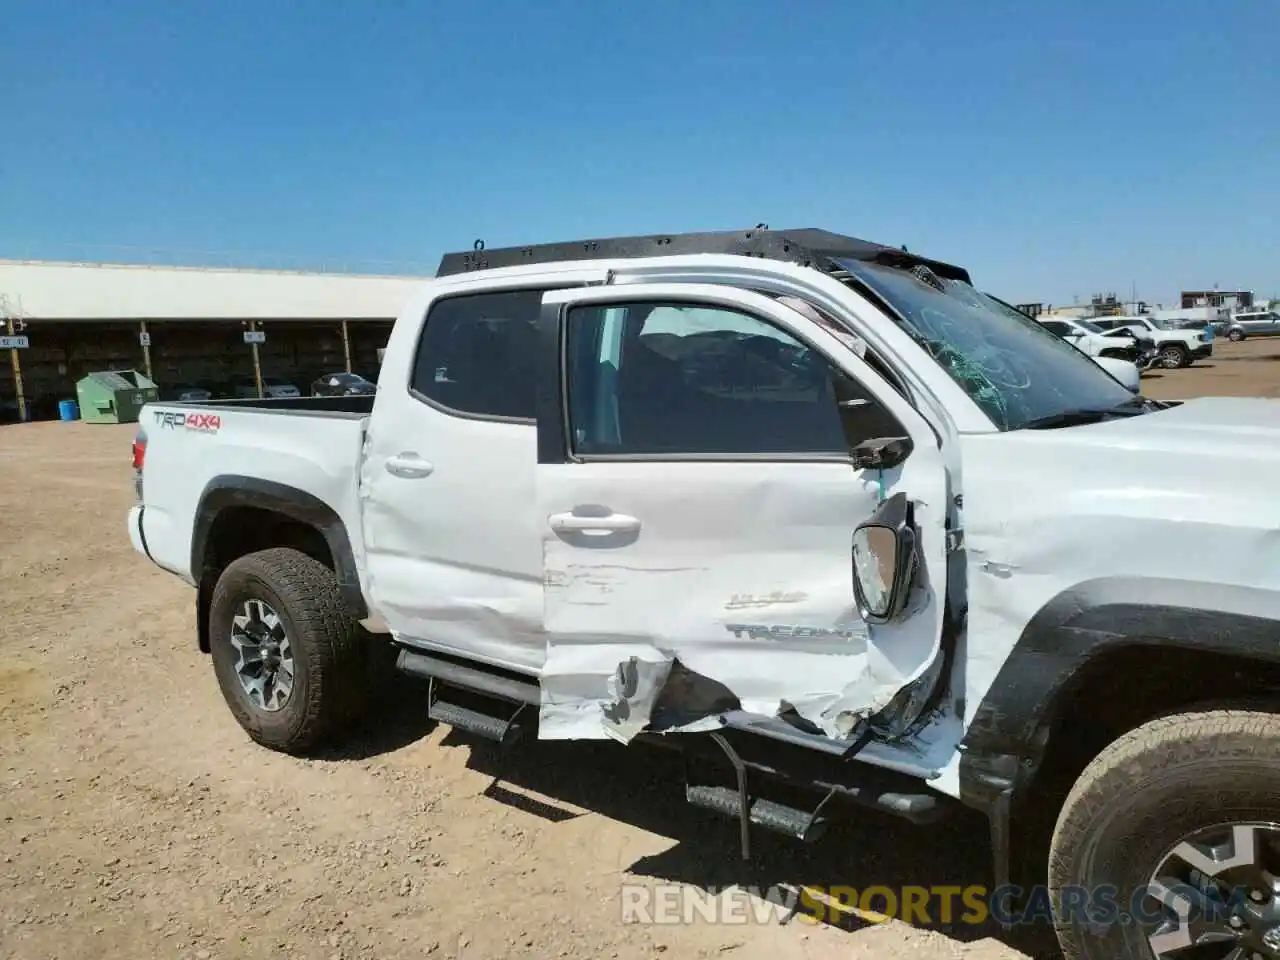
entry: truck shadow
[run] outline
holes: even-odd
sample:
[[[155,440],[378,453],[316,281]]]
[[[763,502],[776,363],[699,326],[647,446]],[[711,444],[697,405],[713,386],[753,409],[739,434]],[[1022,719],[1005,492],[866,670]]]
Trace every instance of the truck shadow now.
[[[901,899],[904,889],[992,888],[987,822],[980,815],[962,808],[940,826],[917,827],[887,815],[851,808],[814,843],[805,844],[753,827],[751,862],[741,860],[737,824],[687,805],[684,795],[684,767],[678,753],[647,745],[627,747],[607,742],[526,740],[508,749],[451,728],[440,746],[469,748],[468,768],[492,778],[484,794],[490,801],[517,809],[553,824],[580,817],[579,808],[675,841],[665,852],[640,858],[626,868],[634,876],[711,892],[729,887],[827,890],[848,903],[848,890],[880,889],[869,911],[821,908],[820,921],[850,932],[875,924],[868,912],[896,912],[884,905],[885,887]],[[394,752],[427,736],[437,725],[427,716],[425,684],[397,675],[379,693],[374,711],[343,742],[315,759],[334,761],[360,760]],[[962,944],[991,938],[1038,960],[1060,958],[1052,929],[1045,923],[1005,930],[992,920],[973,922],[973,913],[957,893],[947,916],[939,896],[929,898],[924,913],[901,918],[916,928],[931,930]]]
[[[852,808],[815,843],[805,844],[753,828],[751,862],[741,860],[737,824],[689,806],[685,801],[681,758],[673,752],[652,747],[593,742],[531,742],[506,750],[452,730],[442,744],[470,746],[469,768],[495,778],[484,794],[495,802],[510,805],[554,823],[581,815],[558,804],[580,808],[676,841],[667,851],[638,859],[627,868],[632,875],[712,891],[732,886],[764,890],[777,886],[785,889],[820,888],[849,903],[849,888],[859,892],[880,888],[868,912],[895,912],[884,904],[885,887],[900,899],[905,888],[956,889],[951,909],[944,912],[940,896],[931,897],[910,925],[940,933],[961,944],[992,938],[1031,957],[1049,959],[1060,957],[1051,927],[1046,923],[1006,931],[989,918],[980,923],[963,902],[958,890],[980,886],[986,891],[993,889],[986,822],[980,815],[964,809],[938,827],[917,827],[889,816]],[[865,912],[829,907],[817,910],[820,921],[852,932],[875,923]]]
[[[437,724],[428,716],[427,685],[419,680],[394,673],[382,679],[375,690],[372,707],[356,726],[336,744],[315,754],[314,759],[322,761],[354,761],[370,759],[402,749],[429,735]]]

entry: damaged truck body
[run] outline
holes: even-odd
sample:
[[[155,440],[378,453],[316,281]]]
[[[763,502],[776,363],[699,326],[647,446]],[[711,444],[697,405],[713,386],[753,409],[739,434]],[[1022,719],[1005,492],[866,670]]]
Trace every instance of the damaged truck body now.
[[[634,237],[449,254],[395,323],[375,396],[149,405],[133,448],[139,498],[128,519],[134,548],[196,588],[198,634],[231,711],[254,741],[299,754],[341,735],[365,704],[384,661],[423,679],[428,711],[438,720],[492,739],[642,739],[686,752],[689,802],[737,819],[745,856],[753,825],[807,839],[841,811],[866,806],[922,825],[966,804],[989,818],[997,884],[1136,891],[1113,922],[1058,914],[1059,936],[1069,957],[1165,957],[1215,937],[1267,958],[1280,951],[1280,498],[1280,402],[1239,398],[1160,403],[1135,395],[1076,348],[976,290],[963,267],[820,230],[759,229],[739,232]],[[1255,899],[1212,906],[1243,883]]]

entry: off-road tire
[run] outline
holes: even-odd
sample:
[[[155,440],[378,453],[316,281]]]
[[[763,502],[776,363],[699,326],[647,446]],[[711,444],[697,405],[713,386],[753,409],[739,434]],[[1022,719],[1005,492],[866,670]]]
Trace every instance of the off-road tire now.
[[[1061,809],[1051,843],[1048,868],[1050,896],[1058,904],[1065,888],[1082,887],[1093,891],[1107,885],[1119,892],[1121,912],[1127,912],[1131,891],[1145,888],[1162,857],[1184,838],[1199,830],[1230,822],[1280,822],[1280,715],[1242,710],[1210,710],[1162,717],[1131,731],[1104,749],[1080,775]],[[1151,953],[1145,934],[1136,923],[1115,923],[1100,931],[1059,920],[1057,933],[1067,960],[1149,960]]]
[[[209,614],[209,636],[215,674],[224,699],[239,724],[256,743],[284,753],[306,755],[327,743],[341,728],[355,720],[365,707],[374,672],[366,638],[345,610],[333,570],[309,556],[291,548],[274,548],[246,555],[227,565],[214,588]],[[261,599],[271,606],[283,620],[294,658],[294,687],[283,707],[272,713],[251,702],[235,671],[237,656],[229,635],[237,607],[246,599]]]
[[[1179,344],[1168,344],[1158,349],[1158,364],[1165,369],[1175,369],[1190,365],[1191,357],[1186,348]]]

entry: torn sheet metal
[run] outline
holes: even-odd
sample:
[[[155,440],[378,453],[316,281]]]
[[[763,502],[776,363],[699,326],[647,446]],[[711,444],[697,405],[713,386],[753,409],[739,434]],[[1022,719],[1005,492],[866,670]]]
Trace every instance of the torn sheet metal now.
[[[886,492],[908,488],[916,500],[924,550],[921,579],[900,622],[871,627],[860,619],[853,599],[851,542],[855,525],[871,516],[880,499],[878,477],[838,463],[663,463],[660,483],[655,482],[655,464],[621,462],[539,466],[539,501],[546,517],[590,503],[590,510],[639,519],[639,529],[620,534],[544,533],[546,661],[542,673],[541,738],[630,740],[640,730],[680,732],[714,728],[730,708],[769,717],[792,711],[832,737],[849,737],[865,717],[881,709],[934,663],[939,648],[943,594],[931,571],[944,569],[945,472],[927,448],[885,477]]]

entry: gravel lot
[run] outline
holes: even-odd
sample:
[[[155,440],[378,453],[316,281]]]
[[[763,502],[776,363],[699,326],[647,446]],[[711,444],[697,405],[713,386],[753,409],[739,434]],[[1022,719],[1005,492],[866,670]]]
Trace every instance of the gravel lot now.
[[[123,522],[133,496],[127,449],[135,427],[45,423],[0,428],[0,874],[0,957],[9,958],[468,958],[508,957],[641,958],[1013,958],[1034,956],[1034,942],[1004,943],[990,929],[873,924],[642,925],[621,923],[620,884],[672,881],[696,886],[773,883],[925,885],[989,883],[983,822],[963,817],[945,831],[924,831],[877,817],[831,831],[821,845],[805,848],[757,833],[758,862],[747,868],[737,860],[735,826],[700,815],[684,804],[679,770],[665,754],[600,745],[538,744],[512,756],[429,723],[421,699],[424,689],[406,681],[388,690],[384,705],[339,755],[303,762],[261,750],[241,734],[222,703],[209,662],[195,650],[192,591],[132,553]],[[1148,375],[1146,393],[1163,398],[1229,394],[1280,397],[1280,340],[1219,345],[1219,357],[1191,369]]]

